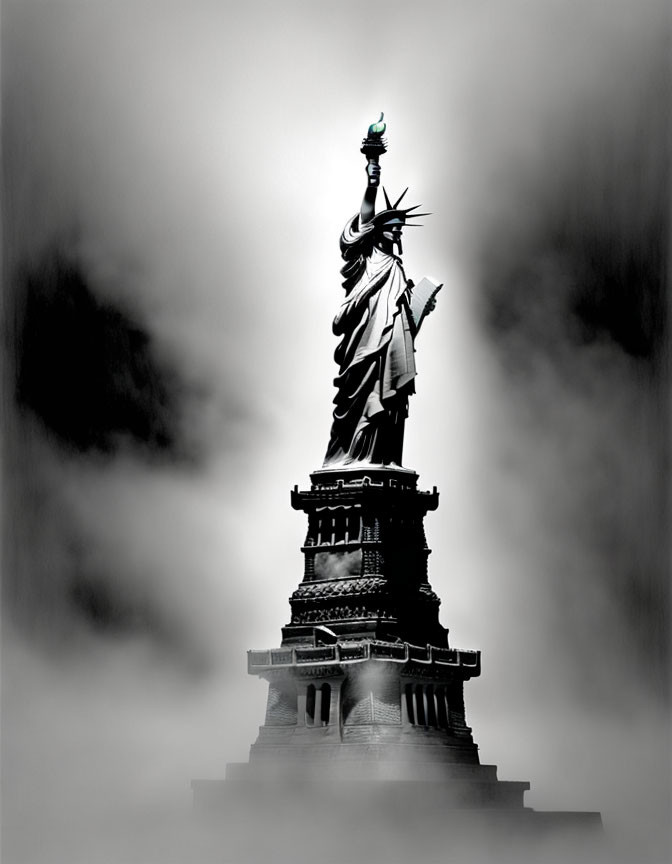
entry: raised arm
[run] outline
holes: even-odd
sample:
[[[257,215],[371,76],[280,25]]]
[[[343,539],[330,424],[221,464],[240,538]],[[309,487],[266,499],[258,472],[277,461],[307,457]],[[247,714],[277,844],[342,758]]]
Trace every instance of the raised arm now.
[[[375,204],[377,189],[380,183],[380,170],[379,157],[386,152],[386,143],[382,136],[386,129],[386,125],[384,121],[384,115],[381,111],[380,120],[368,127],[367,137],[363,140],[360,152],[366,156],[367,160],[366,170],[368,181],[360,211],[360,220],[362,224],[369,223],[375,214]]]
[[[362,224],[370,221],[375,214],[375,204],[378,186],[380,182],[380,178],[381,168],[377,161],[370,159],[367,164],[366,169],[368,180],[368,184],[364,194],[360,211],[360,218]]]

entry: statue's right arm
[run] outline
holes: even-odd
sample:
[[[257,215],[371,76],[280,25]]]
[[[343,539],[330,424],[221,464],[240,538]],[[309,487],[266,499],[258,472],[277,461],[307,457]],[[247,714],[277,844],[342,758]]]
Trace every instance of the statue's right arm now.
[[[380,180],[380,166],[377,162],[369,161],[366,168],[368,179],[368,184],[362,202],[360,213],[360,220],[362,224],[367,223],[372,219],[375,213],[375,203],[377,190]]]

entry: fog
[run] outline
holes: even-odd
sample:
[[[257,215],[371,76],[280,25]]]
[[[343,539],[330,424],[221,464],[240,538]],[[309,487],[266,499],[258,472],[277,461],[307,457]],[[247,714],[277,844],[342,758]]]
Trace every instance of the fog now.
[[[162,862],[193,857],[189,783],[195,777],[222,777],[228,761],[244,761],[264,715],[265,683],[246,678],[246,650],[276,646],[289,616],[287,598],[302,576],[303,517],[290,509],[289,490],[321,465],[328,439],[334,371],[331,321],[341,299],[338,234],[359,205],[366,177],[359,145],[367,127],[384,109],[390,150],[381,160],[384,186],[434,214],[404,238],[405,272],[445,283],[417,344],[418,381],[407,427],[404,464],[419,471],[421,488],[440,487],[441,505],[426,521],[432,581],[453,646],[483,651],[483,676],[465,687],[466,711],[484,762],[498,764],[500,778],[532,782],[525,802],[536,809],[601,810],[615,861],[668,861],[670,792],[669,673],[669,10],[663,1],[348,3],[21,2],[3,4],[4,334],[2,730],[3,860],[10,862]]]

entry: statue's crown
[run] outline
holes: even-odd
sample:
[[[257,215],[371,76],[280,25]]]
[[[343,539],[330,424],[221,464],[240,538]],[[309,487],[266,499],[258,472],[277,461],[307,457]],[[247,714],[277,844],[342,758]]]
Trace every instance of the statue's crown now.
[[[414,225],[418,223],[408,223],[408,219],[432,214],[427,213],[419,213],[413,212],[422,205],[418,204],[408,208],[399,208],[399,205],[408,190],[408,186],[393,205],[392,204],[384,187],[383,192],[386,204],[386,209],[376,214],[371,221],[377,227],[384,226],[405,225],[409,224]]]

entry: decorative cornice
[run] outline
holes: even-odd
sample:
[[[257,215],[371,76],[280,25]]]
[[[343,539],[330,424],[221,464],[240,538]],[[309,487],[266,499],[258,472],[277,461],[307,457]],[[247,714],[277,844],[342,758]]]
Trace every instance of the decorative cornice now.
[[[291,596],[290,602],[301,601],[306,601],[317,598],[337,597],[354,595],[375,594],[383,593],[387,587],[387,583],[385,579],[374,577],[360,578],[337,580],[327,580],[301,584]]]
[[[432,589],[429,583],[425,582],[420,584],[418,589],[421,594],[425,596],[428,600],[439,603],[441,602],[438,596]]]
[[[309,646],[297,646],[281,650],[248,651],[248,673],[262,675],[268,670],[282,668],[290,670],[299,666],[345,665],[355,662],[378,661],[399,664],[401,674],[421,675],[425,671],[428,677],[450,673],[457,678],[464,679],[478,676],[480,672],[480,652],[441,648],[434,646],[418,646],[403,642],[388,643],[380,640],[363,640],[354,642],[340,642],[333,645]]]

